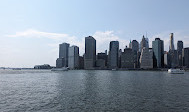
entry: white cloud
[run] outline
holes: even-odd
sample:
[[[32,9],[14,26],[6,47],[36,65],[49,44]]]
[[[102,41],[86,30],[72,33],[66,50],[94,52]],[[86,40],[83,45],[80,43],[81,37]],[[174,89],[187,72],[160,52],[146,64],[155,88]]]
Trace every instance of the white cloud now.
[[[12,35],[4,35],[7,37],[17,37],[32,38],[47,38],[60,41],[61,40],[65,40],[63,39],[69,40],[67,41],[73,40],[77,37],[73,36],[69,36],[68,34],[59,33],[55,33],[43,32],[31,29],[28,29],[28,30],[21,32],[16,32],[16,34]]]

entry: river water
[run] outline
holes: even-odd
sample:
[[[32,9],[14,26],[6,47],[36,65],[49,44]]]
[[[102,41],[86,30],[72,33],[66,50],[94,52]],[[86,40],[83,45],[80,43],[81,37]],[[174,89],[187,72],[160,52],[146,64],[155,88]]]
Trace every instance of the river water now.
[[[161,112],[189,112],[189,71],[184,74],[168,74],[167,72],[147,71],[119,71],[97,70],[78,70],[59,72],[54,72],[47,70],[0,70],[0,112],[22,112],[26,111],[33,112],[82,112],[99,112],[103,111],[115,112],[113,111],[122,112],[129,111],[138,112],[145,111],[154,112],[152,111]]]

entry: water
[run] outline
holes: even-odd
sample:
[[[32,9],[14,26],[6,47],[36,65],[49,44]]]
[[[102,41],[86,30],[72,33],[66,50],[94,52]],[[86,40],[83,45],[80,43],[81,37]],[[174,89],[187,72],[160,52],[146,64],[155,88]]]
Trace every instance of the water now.
[[[0,70],[0,112],[20,112],[25,111],[36,112],[40,111],[45,112],[55,112],[60,111],[64,112],[68,111],[73,112],[88,111],[86,112],[117,111],[132,111],[137,112],[142,111],[147,112],[145,111],[168,112],[189,112],[189,73],[181,74],[169,74],[166,72],[158,72],[136,71],[102,71],[98,70],[90,71],[79,70],[75,71],[53,72],[46,70],[42,71],[38,70]]]

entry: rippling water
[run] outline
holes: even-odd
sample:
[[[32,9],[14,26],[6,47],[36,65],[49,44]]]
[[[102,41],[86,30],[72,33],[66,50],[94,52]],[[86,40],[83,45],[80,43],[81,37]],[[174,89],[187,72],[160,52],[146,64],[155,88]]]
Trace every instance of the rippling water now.
[[[40,111],[48,112],[65,111],[75,112],[84,111],[90,112],[97,111],[95,112],[106,111],[134,111],[138,112],[141,111],[145,111],[176,112],[174,111],[183,112],[189,112],[189,73],[181,74],[167,74],[167,72],[158,72],[136,71],[116,71],[96,70],[88,71],[80,70],[60,72],[53,72],[46,70],[42,71],[38,70],[0,70],[0,112],[16,111],[20,112],[25,111],[29,111],[33,112]]]

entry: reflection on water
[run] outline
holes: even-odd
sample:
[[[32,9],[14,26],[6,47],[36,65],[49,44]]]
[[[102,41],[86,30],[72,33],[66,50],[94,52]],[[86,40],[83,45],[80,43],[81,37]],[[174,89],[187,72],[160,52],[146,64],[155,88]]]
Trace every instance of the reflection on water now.
[[[88,70],[80,70],[61,72],[42,71],[26,70],[17,71],[9,70],[0,70],[0,111],[34,111],[32,112],[41,111],[99,111],[189,111],[189,87],[188,89],[189,81],[189,73],[181,74],[177,75],[177,74],[172,75],[165,72],[156,72],[134,71],[124,71]]]

